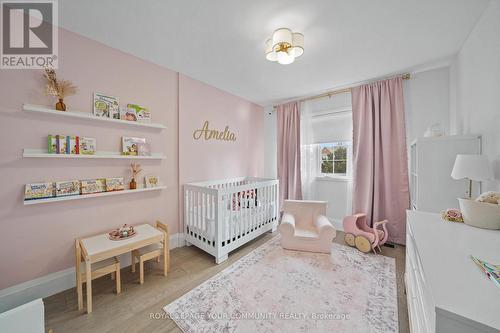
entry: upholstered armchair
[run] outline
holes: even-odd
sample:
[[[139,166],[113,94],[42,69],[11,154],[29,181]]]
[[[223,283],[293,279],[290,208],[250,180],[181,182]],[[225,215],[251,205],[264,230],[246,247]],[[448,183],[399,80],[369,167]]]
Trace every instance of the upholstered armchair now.
[[[326,216],[327,202],[321,201],[289,200],[285,200],[284,205],[284,211],[279,229],[281,236],[281,244],[283,248],[292,250],[327,253],[331,253],[332,241],[336,235],[336,231],[332,226]]]

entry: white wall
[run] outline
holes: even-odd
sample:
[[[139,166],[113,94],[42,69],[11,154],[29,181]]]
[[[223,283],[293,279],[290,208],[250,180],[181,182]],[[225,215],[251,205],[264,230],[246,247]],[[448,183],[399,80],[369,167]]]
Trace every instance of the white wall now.
[[[264,154],[264,177],[271,178],[277,178],[277,134],[276,111],[275,113],[272,106],[264,108],[264,129],[265,133]]]
[[[449,98],[450,91],[449,84],[449,67],[445,67],[423,72],[419,72],[412,75],[410,80],[405,80],[403,84],[405,105],[408,145],[418,137],[422,137],[427,128],[434,124],[440,124],[444,129],[446,135],[450,135]]]
[[[486,182],[483,189],[490,190],[500,190],[499,178],[500,180],[500,0],[492,0],[469,35],[458,54],[455,62],[451,68],[451,88],[450,95],[456,100],[452,103],[451,116],[453,131],[465,134],[482,134],[483,153],[489,156],[495,171],[497,181]]]

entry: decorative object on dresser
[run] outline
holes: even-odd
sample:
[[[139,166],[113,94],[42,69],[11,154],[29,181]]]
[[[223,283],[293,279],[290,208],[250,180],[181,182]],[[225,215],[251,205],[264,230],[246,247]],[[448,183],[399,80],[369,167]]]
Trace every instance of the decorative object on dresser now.
[[[273,238],[219,273],[163,308],[166,313],[174,320],[183,332],[225,332],[224,328],[230,327],[229,332],[281,332],[394,333],[399,332],[395,259],[384,256],[364,255],[355,249],[335,243],[331,244],[330,255],[282,249],[279,236]],[[256,317],[242,317],[246,314],[255,314]],[[190,314],[204,314],[195,318]],[[225,316],[219,314],[235,314]]]
[[[466,190],[469,200],[472,196],[472,181],[476,181],[479,182],[489,180],[493,178],[493,175],[490,163],[486,155],[466,154],[457,154],[451,175],[453,179],[468,179],[468,190]]]
[[[131,163],[131,168],[132,178],[129,185],[129,189],[133,190],[137,188],[137,185],[136,178],[138,175],[142,170],[140,165],[136,163]]]
[[[500,205],[483,202],[479,202],[474,200],[458,198],[464,222],[469,225],[480,228],[489,229],[500,229]]]
[[[140,284],[144,284],[144,262],[153,259],[157,259],[157,262],[160,262],[160,258],[162,255],[166,255],[165,261],[167,270],[170,264],[169,247],[169,238],[168,225],[162,223],[158,221],[156,223],[156,228],[164,233],[164,241],[134,250],[131,252],[132,268],[132,272],[135,272],[136,268],[136,259],[139,263],[139,278]]]
[[[45,95],[52,96],[58,99],[58,101],[55,106],[56,110],[61,111],[66,111],[66,105],[63,101],[65,97],[70,96],[76,94],[77,90],[76,85],[75,87],[71,81],[63,80],[58,80],[55,70],[51,68],[46,67],[43,74],[47,81],[45,89]]]
[[[83,308],[83,296],[82,283],[86,282],[87,309],[87,313],[92,313],[92,279],[90,275],[85,275],[85,281],[83,281],[80,272],[80,267],[82,259],[85,263],[85,271],[91,271],[91,266],[107,260],[109,258],[117,257],[122,254],[128,253],[137,249],[161,242],[168,243],[165,238],[165,234],[149,224],[144,224],[133,227],[138,234],[134,237],[120,241],[114,241],[109,239],[109,234],[106,233],[76,240],[76,272],[77,284],[78,306],[79,310]],[[167,269],[168,265],[167,260],[166,248],[164,248],[165,253],[164,258],[164,276],[167,276]]]
[[[350,246],[355,247],[360,251],[366,253],[373,251],[376,255],[376,249],[382,252],[380,247],[387,241],[389,235],[386,226],[387,220],[375,222],[373,228],[368,226],[366,220],[366,214],[359,213],[351,216],[347,216],[343,218],[344,238],[345,242]]]
[[[405,278],[411,333],[500,333],[500,317],[497,312],[500,307],[500,299],[497,287],[487,279],[470,258],[470,254],[490,262],[500,262],[500,231],[473,228],[461,223],[443,223],[439,214],[414,211],[407,211],[406,267]]]
[[[336,235],[336,231],[326,216],[327,202],[323,201],[293,200],[285,200],[283,206],[284,210],[279,228],[281,236],[281,245],[284,249],[313,252],[326,253],[330,254],[332,242]]]
[[[453,167],[457,154],[479,154],[481,147],[481,140],[479,135],[467,135],[465,136],[446,136],[426,138],[419,138],[412,143],[410,149],[410,190],[411,208],[417,210],[438,213],[447,208],[458,208],[457,197],[464,197],[465,182],[455,180],[450,177],[450,171]],[[473,196],[479,194],[479,189],[473,188]]]
[[[455,222],[462,223],[464,222],[463,219],[462,213],[457,209],[446,209],[441,212],[441,216],[443,220],[451,222]]]
[[[277,226],[279,214],[278,199],[278,180],[252,177],[241,177],[232,179],[208,181],[184,184],[184,208],[185,240],[188,245],[194,245],[215,257],[216,263],[218,264],[228,259],[228,253],[251,240],[268,231],[274,231]],[[244,201],[241,209],[237,211],[232,209],[232,204],[241,192],[255,190],[258,194],[256,207],[247,208]]]

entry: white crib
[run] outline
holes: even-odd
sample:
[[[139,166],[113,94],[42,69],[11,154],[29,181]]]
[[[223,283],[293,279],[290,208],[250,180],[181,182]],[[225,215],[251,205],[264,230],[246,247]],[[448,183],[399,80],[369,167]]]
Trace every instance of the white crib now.
[[[252,177],[239,178],[184,184],[184,223],[185,239],[188,245],[192,244],[214,256],[217,264],[225,261],[228,257],[228,253],[267,231],[273,231],[277,228],[279,210],[278,199],[279,187],[278,180]]]

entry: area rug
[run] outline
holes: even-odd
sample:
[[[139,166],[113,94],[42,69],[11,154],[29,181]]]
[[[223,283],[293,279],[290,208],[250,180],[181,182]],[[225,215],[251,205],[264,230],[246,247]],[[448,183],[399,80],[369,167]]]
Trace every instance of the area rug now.
[[[353,248],[333,243],[331,255],[292,251],[281,249],[279,236],[269,241],[186,294],[164,307],[164,311],[169,315],[184,332],[256,332],[321,332],[386,333],[398,331],[396,276],[395,273],[395,260],[381,255],[363,254]]]

